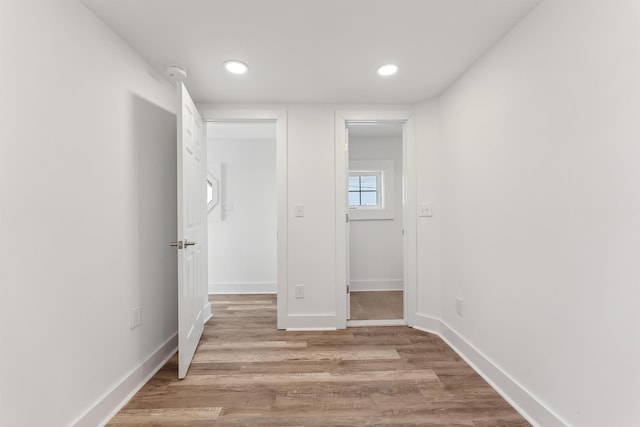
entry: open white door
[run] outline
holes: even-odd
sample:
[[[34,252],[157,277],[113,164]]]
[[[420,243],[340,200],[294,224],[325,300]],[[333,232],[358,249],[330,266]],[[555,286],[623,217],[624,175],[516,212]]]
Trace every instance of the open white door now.
[[[206,131],[201,117],[184,85],[180,82],[178,89],[180,108],[178,115],[177,161],[178,227],[178,241],[174,243],[178,250],[178,300],[179,378],[185,378],[203,331],[204,319],[204,304],[207,299],[207,264],[205,259],[207,238],[206,231]]]

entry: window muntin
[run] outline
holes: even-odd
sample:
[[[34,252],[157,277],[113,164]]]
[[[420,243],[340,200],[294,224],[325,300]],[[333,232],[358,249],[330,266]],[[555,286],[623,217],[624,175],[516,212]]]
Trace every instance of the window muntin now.
[[[351,171],[349,175],[349,184],[348,188],[349,196],[349,205],[350,209],[369,208],[382,208],[382,172],[365,172]]]

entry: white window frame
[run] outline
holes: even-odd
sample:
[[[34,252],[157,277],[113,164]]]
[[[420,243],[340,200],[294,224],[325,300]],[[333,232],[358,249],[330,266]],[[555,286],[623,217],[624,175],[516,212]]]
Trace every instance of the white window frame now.
[[[207,209],[209,213],[219,202],[219,193],[220,193],[218,180],[211,173],[207,173]],[[211,195],[212,197],[210,201],[208,198],[209,192],[209,188],[211,188]]]
[[[383,208],[383,192],[382,188],[383,184],[383,175],[381,171],[357,171],[349,170],[349,177],[355,177],[372,176],[376,177],[376,205],[349,205],[349,210],[358,209],[379,209]],[[363,192],[360,188],[359,194]]]
[[[394,219],[394,169],[393,160],[349,160],[349,175],[370,175],[374,174],[379,175],[378,196],[379,203],[378,206],[349,206],[349,212],[350,220],[387,220]]]

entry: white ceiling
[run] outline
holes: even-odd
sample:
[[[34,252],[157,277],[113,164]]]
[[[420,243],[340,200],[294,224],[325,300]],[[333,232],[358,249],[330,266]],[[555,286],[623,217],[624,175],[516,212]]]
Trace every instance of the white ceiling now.
[[[427,99],[440,93],[462,73],[498,39],[541,0],[81,0],[140,53],[158,70],[163,72],[167,64],[182,64],[188,71],[187,87],[196,101],[223,103],[412,103]],[[229,75],[221,65],[228,59],[238,59],[249,64],[249,72],[241,76]],[[400,69],[396,76],[383,78],[376,75],[376,67],[386,63],[396,63]]]

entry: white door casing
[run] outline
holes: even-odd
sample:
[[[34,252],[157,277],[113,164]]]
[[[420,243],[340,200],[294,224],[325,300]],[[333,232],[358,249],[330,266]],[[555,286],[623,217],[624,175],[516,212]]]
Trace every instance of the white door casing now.
[[[350,303],[351,290],[350,275],[351,274],[350,269],[351,262],[350,253],[350,227],[349,206],[349,193],[344,191],[345,201],[344,199],[346,213],[345,218],[345,223],[346,237],[345,235],[346,247],[345,251],[346,259],[346,275],[345,279],[346,291],[346,320],[350,320],[351,316]],[[349,130],[346,122],[344,123],[345,129],[345,141],[344,139],[346,157],[345,168],[346,185],[348,189],[349,173]]]
[[[335,111],[335,160],[336,228],[335,243],[336,287],[337,292],[336,307],[336,329],[346,329],[349,313],[349,298],[345,298],[344,284],[347,283],[349,271],[348,244],[348,226],[345,220],[348,209],[348,177],[348,147],[344,146],[347,135],[347,122],[404,122],[403,135],[403,199],[404,248],[404,319],[409,326],[413,326],[417,307],[417,242],[416,233],[417,229],[416,174],[416,145],[415,120],[413,111]]]
[[[205,314],[205,306],[208,294],[207,287],[207,272],[206,255],[207,241],[206,218],[207,207],[206,202],[206,131],[201,117],[184,85],[181,82],[178,86],[178,96],[180,107],[178,118],[177,152],[178,236],[178,334],[179,347],[178,352],[179,378],[185,378],[204,328]]]
[[[237,122],[276,121],[277,179],[277,194],[278,199],[277,216],[277,329],[287,329],[288,325],[288,222],[288,171],[287,110],[253,109],[236,109],[220,108],[214,105],[200,105],[200,111],[204,120],[214,122]]]
[[[404,293],[403,298],[404,318],[409,326],[414,326],[418,306],[417,279],[417,175],[416,118],[412,113],[404,123],[403,136],[403,207],[404,271]]]

